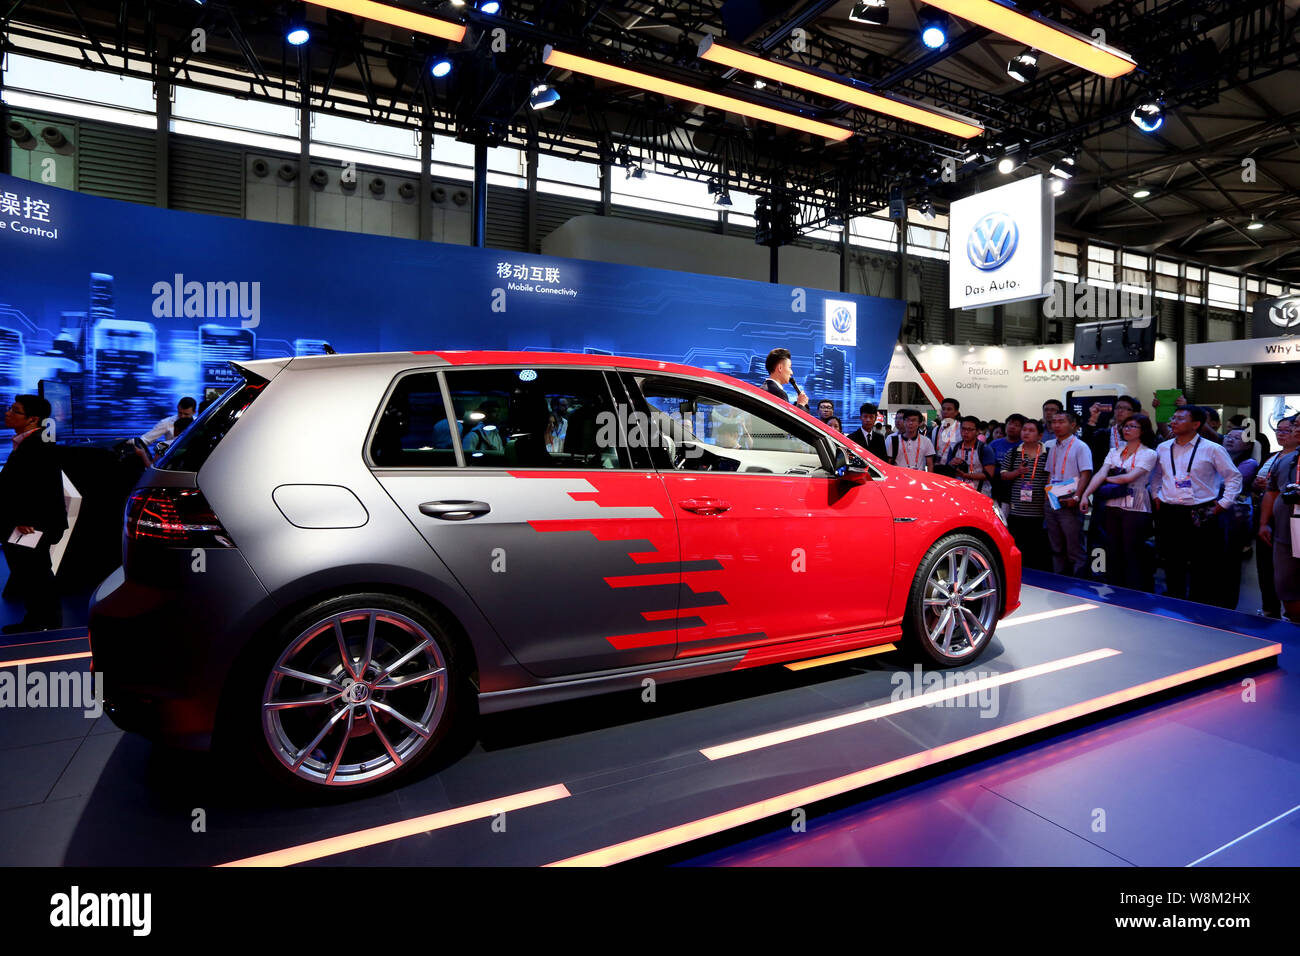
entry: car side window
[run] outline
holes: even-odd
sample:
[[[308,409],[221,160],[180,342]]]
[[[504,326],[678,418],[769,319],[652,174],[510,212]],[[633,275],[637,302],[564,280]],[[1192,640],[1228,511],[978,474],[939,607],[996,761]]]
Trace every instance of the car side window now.
[[[617,412],[604,371],[597,370],[538,367],[448,370],[445,374],[462,441],[466,466],[478,468],[629,469],[628,452],[621,439]]]
[[[453,467],[457,464],[454,446],[453,424],[448,422],[438,376],[434,371],[406,375],[399,381],[383,410],[371,444],[371,459],[379,467]]]
[[[787,417],[741,396],[728,396],[721,390],[701,388],[686,380],[637,376],[636,381],[645,400],[650,421],[646,431],[651,447],[657,450],[656,463],[660,468],[676,470],[733,472],[749,474],[815,474],[823,466],[812,434]]]

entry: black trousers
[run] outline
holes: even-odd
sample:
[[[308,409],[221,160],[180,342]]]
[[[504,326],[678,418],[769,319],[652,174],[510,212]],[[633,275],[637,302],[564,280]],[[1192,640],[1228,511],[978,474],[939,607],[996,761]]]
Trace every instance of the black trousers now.
[[[1225,573],[1240,573],[1241,562],[1239,554],[1230,568],[1226,562],[1228,543],[1226,512],[1204,520],[1199,528],[1193,524],[1191,506],[1163,504],[1155,514],[1157,544],[1166,576],[1166,593],[1171,597],[1224,607],[1232,589],[1225,586]]]
[[[1047,571],[1052,570],[1049,541],[1042,516],[1020,516],[1012,514],[1008,516],[1008,527],[1018,548],[1022,553],[1022,566],[1029,569]]]
[[[1104,506],[1093,513],[1094,519],[1101,513],[1103,520],[1095,523],[1104,525],[1107,580],[1112,585],[1149,592],[1153,589],[1146,567],[1145,549],[1152,527],[1152,516],[1149,512],[1131,511],[1116,507]]]
[[[1274,578],[1274,559],[1273,548],[1259,540],[1255,540],[1254,545],[1257,572],[1262,601],[1262,609],[1270,616],[1277,617],[1281,616],[1281,602],[1276,590]]]
[[[36,547],[30,548],[4,542],[3,552],[9,567],[10,580],[6,590],[24,602],[27,609],[22,622],[41,627],[58,627],[62,622],[61,608],[50,557],[50,549],[63,536],[61,531],[56,534],[45,533]]]

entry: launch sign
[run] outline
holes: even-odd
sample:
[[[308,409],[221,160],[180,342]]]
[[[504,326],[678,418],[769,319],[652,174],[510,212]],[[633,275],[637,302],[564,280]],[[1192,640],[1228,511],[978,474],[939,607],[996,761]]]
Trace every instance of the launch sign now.
[[[1051,292],[1054,233],[1054,197],[1041,174],[955,201],[950,208],[950,277],[949,300],[951,308],[972,309],[1048,296]]]

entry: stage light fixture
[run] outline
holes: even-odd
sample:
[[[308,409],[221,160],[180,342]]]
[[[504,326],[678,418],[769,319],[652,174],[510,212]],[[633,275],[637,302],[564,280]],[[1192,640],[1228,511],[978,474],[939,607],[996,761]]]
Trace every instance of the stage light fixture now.
[[[947,43],[948,36],[949,18],[947,11],[930,6],[923,6],[918,12],[918,23],[922,44],[931,49],[939,49]]]
[[[1055,177],[1051,177],[1049,181],[1052,194],[1057,196],[1061,195],[1066,191],[1067,183],[1065,179]]]
[[[460,43],[464,38],[466,30],[464,25],[371,0],[310,0],[315,5],[366,19],[391,25],[402,29]]]
[[[1006,175],[1023,165],[1023,157],[1020,153],[1020,148],[1018,144],[1007,149],[999,160],[997,166],[998,171],[1002,174]]]
[[[1138,199],[1144,199],[1149,197],[1152,195],[1152,191],[1145,187],[1140,186],[1133,194],[1133,198]]]
[[[489,15],[498,15],[500,12],[501,4],[496,0],[487,0],[478,7],[480,12]]]
[[[1265,223],[1258,220],[1253,214],[1250,221],[1246,227],[1247,229],[1253,231],[1264,228]]]
[[[1067,153],[1053,164],[1050,170],[1050,175],[1062,180],[1068,180],[1074,177],[1077,161],[1075,153]]]
[[[1030,83],[1037,77],[1039,68],[1039,54],[1030,47],[1010,59],[1007,66],[1007,75],[1021,83]]]
[[[1137,65],[1127,54],[1067,28],[1036,13],[1022,13],[1002,0],[929,0],[930,5],[1027,45],[1034,50],[1040,51],[1107,78],[1116,78],[1133,71]]]
[[[933,204],[928,198],[923,198],[918,207],[918,212],[926,219],[931,221],[935,219],[937,214]]]
[[[889,12],[887,0],[860,0],[853,5],[848,15],[849,19],[855,22],[877,26],[883,26],[888,24]]]
[[[1142,131],[1148,133],[1154,133],[1162,127],[1165,119],[1165,104],[1163,97],[1155,96],[1141,103],[1134,109],[1131,115],[1131,121]]]
[[[286,42],[296,47],[302,46],[310,41],[311,33],[304,20],[300,15],[296,15],[290,20],[286,29],[285,38]]]
[[[843,141],[853,136],[853,129],[822,122],[743,100],[558,50],[548,45],[543,52],[543,63],[555,69],[568,70],[630,87],[684,100],[819,136],[835,141]]]
[[[531,92],[529,102],[530,108],[534,110],[540,110],[548,108],[560,99],[560,94],[550,85],[542,83],[534,86]]]
[[[430,66],[430,72],[433,77],[438,78],[443,78],[449,75],[452,71],[453,65],[451,60],[445,57],[441,57],[434,60]]]
[[[980,135],[984,129],[977,122],[920,103],[871,92],[856,86],[806,70],[756,56],[749,52],[721,44],[711,35],[706,35],[700,45],[698,54],[700,58],[787,86],[805,90],[839,101],[850,103],[868,110],[967,139]]]
[[[715,204],[721,207],[731,207],[733,204],[728,192],[724,186],[718,193],[715,200]]]

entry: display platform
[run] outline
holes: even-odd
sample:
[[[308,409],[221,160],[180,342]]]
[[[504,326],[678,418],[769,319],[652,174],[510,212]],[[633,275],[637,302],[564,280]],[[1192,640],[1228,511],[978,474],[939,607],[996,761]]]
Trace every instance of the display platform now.
[[[272,806],[223,775],[223,764],[206,755],[165,752],[98,719],[65,709],[0,711],[0,845],[5,863],[83,865],[598,865],[636,859],[763,820],[790,821],[792,813],[871,785],[903,784],[926,768],[1112,715],[1120,708],[1240,670],[1273,665],[1282,645],[1227,629],[1031,586],[981,659],[958,671],[911,670],[895,654],[876,655],[797,670],[775,667],[657,687],[652,701],[641,690],[481,718],[474,742],[449,766],[391,793],[332,806]],[[84,645],[60,636],[60,642],[0,646],[7,667],[85,669]]]

